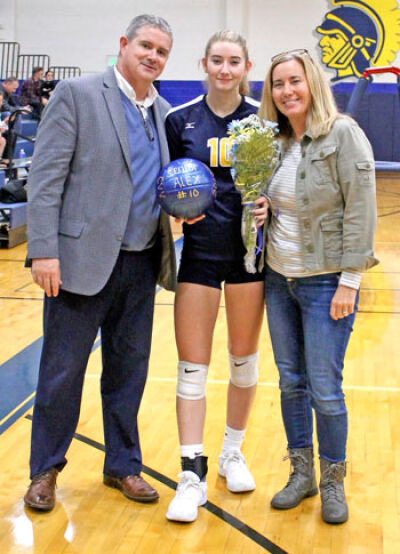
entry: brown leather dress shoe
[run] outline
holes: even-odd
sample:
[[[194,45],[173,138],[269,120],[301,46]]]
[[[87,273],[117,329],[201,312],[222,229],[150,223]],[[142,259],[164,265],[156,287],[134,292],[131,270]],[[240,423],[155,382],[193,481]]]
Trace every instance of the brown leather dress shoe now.
[[[24,501],[27,506],[41,511],[49,511],[53,509],[55,504],[55,495],[56,481],[58,473],[57,469],[53,467],[46,471],[34,476],[24,497]]]
[[[105,485],[120,490],[129,499],[139,502],[151,502],[156,501],[159,497],[159,493],[139,475],[131,475],[124,478],[119,478],[107,475],[104,475],[103,481]]]

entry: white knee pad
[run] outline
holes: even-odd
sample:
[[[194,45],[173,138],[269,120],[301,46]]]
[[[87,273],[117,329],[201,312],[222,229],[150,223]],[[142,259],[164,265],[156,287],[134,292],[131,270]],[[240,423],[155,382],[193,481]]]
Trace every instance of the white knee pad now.
[[[242,357],[236,357],[229,353],[230,365],[230,381],[236,386],[242,388],[247,388],[256,385],[258,380],[258,351],[257,353]]]
[[[203,364],[199,364],[183,361],[179,361],[178,366],[177,396],[186,400],[197,400],[202,398],[205,396],[207,375],[208,373],[208,366]]]

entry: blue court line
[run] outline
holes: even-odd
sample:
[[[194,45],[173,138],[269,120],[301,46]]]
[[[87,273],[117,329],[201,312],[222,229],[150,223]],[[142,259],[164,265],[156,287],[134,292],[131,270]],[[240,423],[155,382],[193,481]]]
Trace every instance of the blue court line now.
[[[9,360],[0,366],[0,388],[1,394],[0,417],[0,434],[2,433],[20,417],[26,410],[30,408],[33,402],[33,398],[29,399],[36,389],[38,369],[41,350],[43,339],[40,338],[25,348]]]
[[[42,348],[43,338],[41,337],[9,360],[0,366],[0,386],[1,394],[0,417],[0,435],[29,409],[33,406],[36,387],[37,383],[41,350]],[[96,350],[101,344],[100,337],[94,344],[92,348],[92,352]]]
[[[6,430],[34,404],[34,396],[37,384],[40,358],[43,340],[42,336],[0,366],[0,435]],[[176,258],[179,260],[183,242],[182,236],[175,243]],[[98,348],[101,343],[101,338],[97,339],[92,348],[92,352]],[[157,292],[161,291],[161,287],[157,287]]]

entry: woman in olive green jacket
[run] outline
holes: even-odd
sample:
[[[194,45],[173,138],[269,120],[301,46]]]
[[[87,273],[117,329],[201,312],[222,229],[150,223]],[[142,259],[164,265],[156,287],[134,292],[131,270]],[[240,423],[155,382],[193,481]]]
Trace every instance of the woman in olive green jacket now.
[[[376,222],[375,177],[372,149],[364,133],[351,118],[338,114],[330,88],[321,68],[305,50],[296,50],[274,56],[265,81],[260,112],[261,117],[278,122],[282,153],[281,162],[267,188],[271,212],[266,253],[266,296],[268,320],[275,360],[280,374],[281,406],[292,470],[288,484],[272,498],[271,505],[278,509],[288,509],[298,505],[305,497],[317,494],[313,460],[313,408],[315,412],[321,469],[320,487],[323,519],[329,523],[342,523],[349,518],[343,483],[346,467],[347,413],[342,388],[342,374],[344,357],[357,309],[361,272],[378,263],[373,253],[373,239]]]

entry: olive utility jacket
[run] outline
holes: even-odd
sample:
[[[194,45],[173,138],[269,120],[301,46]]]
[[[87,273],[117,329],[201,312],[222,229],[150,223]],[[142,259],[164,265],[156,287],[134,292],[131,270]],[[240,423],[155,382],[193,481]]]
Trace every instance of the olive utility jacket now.
[[[331,271],[341,271],[346,269],[365,270],[379,263],[373,252],[373,241],[376,224],[376,208],[375,169],[372,148],[364,133],[355,121],[347,117],[338,117],[328,134],[313,140],[306,131],[301,140],[302,158],[297,169],[296,180],[296,200],[305,271],[316,274]],[[268,185],[265,193],[268,195]]]

